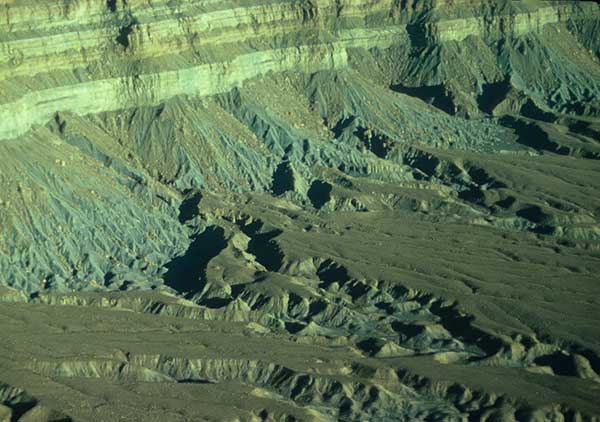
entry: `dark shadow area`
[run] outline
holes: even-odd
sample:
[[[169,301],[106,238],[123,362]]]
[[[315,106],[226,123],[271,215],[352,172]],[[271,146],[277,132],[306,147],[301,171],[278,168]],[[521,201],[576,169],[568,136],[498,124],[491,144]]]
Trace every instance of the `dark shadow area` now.
[[[31,401],[27,401],[15,403],[14,404],[10,403],[2,403],[12,410],[11,422],[15,422],[19,420],[23,415],[36,406],[37,401],[33,400]]]
[[[105,286],[107,286],[116,278],[117,274],[116,275],[113,271],[109,271],[105,273],[103,281]]]
[[[368,338],[357,343],[357,347],[362,351],[370,355],[373,355],[380,351],[385,344],[383,340],[375,338]]]
[[[184,379],[176,381],[181,384],[216,384],[216,382],[214,381],[203,379]]]
[[[300,422],[300,420],[295,417],[296,416],[290,415],[285,415],[284,419],[279,419],[271,417],[267,409],[263,409],[257,414],[260,418],[261,422],[273,421],[274,420],[279,420],[283,422]]]
[[[376,307],[376,308],[388,314],[389,315],[393,314],[395,310],[391,303],[385,302],[378,302],[373,305]]]
[[[307,324],[298,322],[285,322],[285,330],[292,334],[296,334],[297,333],[303,329],[306,328]]]
[[[260,233],[264,226],[264,222],[260,220],[255,220],[250,223],[242,225],[237,224],[241,231],[250,238],[248,245],[248,252],[254,255],[259,263],[264,266],[267,270],[277,272],[283,263],[284,255],[274,238],[283,233],[281,229],[274,229],[264,233]]]
[[[488,189],[498,189],[507,187],[503,182],[496,180],[483,169],[478,167],[470,166],[467,170],[468,175],[475,184],[476,185],[470,185],[465,189],[458,192],[458,197],[463,200],[470,202],[477,205],[486,206],[486,198],[485,191],[481,186],[486,185]]]
[[[321,281],[319,287],[326,288],[333,283],[336,282],[341,286],[345,284],[350,281],[350,277],[346,268],[327,258],[319,267],[317,271],[317,275]]]
[[[541,110],[530,98],[525,103],[521,108],[520,113],[524,116],[536,120],[552,123],[556,122],[557,118],[555,114]]]
[[[453,115],[456,113],[456,108],[453,100],[450,94],[446,89],[444,85],[437,85],[417,87],[407,87],[399,84],[389,86],[393,91],[405,94],[420,99],[429,104],[448,114]]]
[[[326,203],[330,201],[331,197],[332,185],[326,182],[315,180],[311,185],[307,193],[307,195],[312,204],[314,208],[319,209],[323,207]]]
[[[518,136],[517,142],[523,145],[539,150],[547,151],[561,155],[569,155],[569,149],[550,140],[547,133],[535,123],[530,123],[519,120],[511,116],[506,116],[500,119],[500,123],[504,126],[513,129]]]
[[[353,301],[355,301],[368,293],[372,290],[372,287],[366,284],[359,281],[355,281],[348,285],[347,284],[345,289],[346,293],[350,295]]]
[[[544,212],[540,207],[536,205],[531,205],[533,206],[528,206],[517,211],[516,215],[529,221],[536,224],[542,224],[547,222],[550,216]]]
[[[420,334],[424,331],[424,326],[413,325],[397,321],[392,321],[391,328],[402,336],[404,341]]]
[[[117,9],[117,3],[116,5],[117,0],[107,0],[106,4],[109,11],[114,13]]]
[[[454,306],[446,307],[436,301],[430,308],[432,313],[440,318],[440,322],[443,326],[452,336],[457,338],[464,342],[472,344],[478,347],[489,356],[494,354],[502,348],[503,344],[501,340],[496,338],[473,326],[474,317],[469,315],[462,315],[456,310]]]
[[[167,272],[164,276],[165,284],[180,293],[193,293],[201,291],[206,281],[206,270],[208,263],[222,251],[227,245],[224,235],[224,229],[217,226],[211,226],[201,233],[194,237],[186,252],[181,256],[174,259],[166,266]]]
[[[129,35],[133,32],[134,27],[138,25],[137,19],[131,18],[129,23],[121,27],[117,36],[116,41],[127,49],[130,45]]]
[[[283,263],[284,255],[276,241],[272,240],[284,232],[278,229],[277,229],[266,233],[257,234],[251,237],[248,246],[248,251],[256,257],[257,261],[269,271],[276,272],[280,269]]]
[[[600,374],[600,356],[592,350],[581,348],[577,347],[579,348],[576,348],[575,352],[581,355],[587,359],[589,361],[592,368],[597,374]]]
[[[437,169],[440,164],[440,159],[430,154],[417,150],[409,154],[404,154],[402,163],[418,171],[413,173],[414,177],[419,181],[425,177],[433,177],[436,173]]]
[[[555,233],[556,232],[556,228],[552,226],[548,225],[539,225],[532,230],[535,233],[543,235],[551,235]]]
[[[202,300],[200,304],[209,308],[214,309],[218,309],[226,306],[233,301],[229,298],[209,298],[211,299]]]
[[[359,138],[365,147],[379,158],[385,159],[392,148],[393,142],[386,136],[379,133],[372,129],[368,129],[360,126],[355,129],[354,135]]]
[[[557,231],[555,227],[551,225],[550,215],[544,212],[539,206],[535,205],[531,205],[520,209],[516,212],[516,215],[527,220],[532,223],[537,225],[531,230],[532,232],[544,235],[550,235]]]
[[[592,127],[592,123],[582,121],[578,121],[568,125],[569,130],[574,133],[583,135],[588,137],[600,143],[600,130],[597,130],[598,126],[596,126],[596,129]]]
[[[64,135],[66,130],[66,124],[67,126],[66,120],[65,120],[61,117],[59,113],[55,113],[54,120],[57,128],[60,134],[60,135]]]
[[[496,202],[493,204],[499,207],[504,209],[508,209],[516,202],[516,198],[512,196],[509,196]]]
[[[350,129],[353,125],[355,126],[356,121],[356,117],[355,116],[351,116],[349,117],[345,117],[339,120],[336,124],[331,130],[336,138],[340,138],[349,127]]]
[[[483,191],[479,187],[475,186],[471,186],[466,189],[458,192],[458,198],[465,201],[478,205],[485,205],[485,195]]]
[[[569,376],[576,376],[577,371],[573,357],[568,355],[563,354],[559,352],[555,352],[555,353],[548,355],[543,356],[536,358],[534,362],[539,365],[546,366],[550,366],[556,375]]]
[[[290,394],[290,398],[293,400],[298,400],[298,396],[302,394],[306,388],[310,386],[312,381],[312,377],[308,375],[301,375],[295,378],[296,383]]]
[[[179,214],[178,218],[180,223],[184,223],[190,220],[198,215],[198,205],[202,199],[202,195],[200,191],[195,191],[187,194],[181,204],[179,208]]]
[[[509,77],[504,80],[492,83],[484,84],[483,83],[481,93],[477,98],[479,109],[485,113],[492,114],[497,105],[506,99],[512,88]]]
[[[593,99],[589,98],[587,100],[583,100],[583,98],[581,102],[572,102],[565,104],[564,109],[565,114],[575,114],[580,116],[588,114],[593,114],[588,111],[588,107],[586,107],[586,104],[590,104]]]
[[[326,301],[320,300],[316,300],[312,302],[311,302],[309,306],[308,317],[313,317],[318,314],[326,310],[328,305]]]
[[[239,229],[246,235],[250,237],[254,236],[259,233],[264,226],[264,222],[258,219],[254,220],[250,223],[238,224]]]
[[[272,177],[272,185],[271,189],[273,194],[278,196],[283,194],[288,191],[294,191],[294,175],[290,163],[286,161],[279,164]]]
[[[467,171],[472,181],[479,185],[486,185],[490,188],[497,189],[506,188],[506,184],[497,180],[486,172],[484,169],[478,167],[470,166]]]
[[[422,24],[410,24],[406,26],[406,30],[408,34],[410,40],[413,47],[422,48],[427,45],[427,34],[425,29]]]

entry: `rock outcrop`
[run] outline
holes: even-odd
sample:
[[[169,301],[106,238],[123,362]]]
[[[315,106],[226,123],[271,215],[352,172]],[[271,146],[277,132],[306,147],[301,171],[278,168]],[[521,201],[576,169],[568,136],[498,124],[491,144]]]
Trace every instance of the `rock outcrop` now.
[[[46,1],[41,3],[13,2],[4,5],[0,66],[3,96],[0,111],[0,140],[24,135],[34,125],[45,125],[57,113],[71,112],[82,115],[157,105],[176,96],[209,96],[226,92],[241,86],[244,82],[273,72],[298,71],[307,73],[348,67],[348,49],[386,49],[393,45],[442,48],[443,44],[477,39],[488,45],[492,42],[503,43],[509,39],[541,35],[567,26],[577,35],[591,27],[597,32],[599,8],[592,2],[549,5],[466,2],[457,5],[441,2],[426,2],[412,8],[387,1],[376,1],[367,3],[318,1],[313,3],[291,2],[256,4],[204,4],[191,1],[180,2],[175,6],[167,2],[157,2],[148,7],[141,1],[107,3],[83,1],[69,2]],[[493,82],[497,72],[513,63],[495,63],[493,57],[490,63],[482,63],[478,82]],[[416,69],[422,84],[436,83],[435,79],[452,70],[452,65],[435,76]],[[588,94],[590,100],[598,92],[598,85],[589,79]],[[487,59],[483,54],[475,62]],[[524,79],[522,88],[530,85]],[[396,57],[404,62],[409,57]]]

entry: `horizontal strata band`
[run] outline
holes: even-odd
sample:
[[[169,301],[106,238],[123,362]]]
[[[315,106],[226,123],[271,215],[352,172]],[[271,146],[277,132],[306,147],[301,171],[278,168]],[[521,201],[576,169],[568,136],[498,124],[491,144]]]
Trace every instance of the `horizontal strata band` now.
[[[10,77],[33,75],[37,73],[84,66],[95,61],[101,60],[111,50],[120,27],[132,26],[127,38],[127,43],[137,59],[180,53],[208,46],[245,42],[251,39],[287,36],[303,29],[333,29],[337,30],[356,25],[343,23],[348,19],[372,17],[385,10],[390,15],[390,8],[378,7],[350,8],[346,7],[337,12],[326,6],[307,10],[305,4],[296,2],[242,7],[199,13],[190,12],[173,17],[173,11],[156,11],[154,16],[145,16],[142,11],[132,12],[112,20],[94,20],[85,25],[71,18],[62,20],[48,17],[49,22],[41,22],[38,28],[12,23],[8,8],[5,28],[0,28],[0,33],[5,40],[0,45],[0,80]],[[531,31],[539,31],[545,24],[558,22],[565,19],[583,19],[593,17],[598,11],[591,4],[586,6],[561,6],[540,8],[534,12],[524,12],[502,17],[496,23],[497,27],[509,28],[518,35]],[[427,35],[438,41],[460,41],[468,37],[489,31],[491,23],[480,17],[475,16],[470,18],[448,19],[426,24],[422,29]],[[406,26],[387,19],[386,25]],[[335,25],[326,23],[331,17],[336,19]],[[385,14],[376,17],[383,21]]]
[[[262,51],[240,55],[229,62],[212,63],[171,71],[98,80],[28,93],[16,101],[0,105],[0,139],[9,139],[25,134],[34,124],[45,124],[57,112],[69,111],[81,115],[111,111],[139,106],[151,106],[180,95],[205,96],[223,93],[241,85],[245,81],[272,72],[280,72],[293,69],[309,72],[347,67],[347,48],[356,47],[388,47],[397,35],[393,32],[378,32],[371,34],[364,31],[356,31],[347,34],[347,40],[338,42]]]
[[[161,1],[151,8],[144,8],[142,2],[128,2],[128,10],[114,10],[118,17],[111,18],[103,2],[77,1],[65,6],[55,1],[45,1],[45,14],[32,19],[27,11],[40,10],[39,3],[7,2],[3,11],[5,25],[0,26],[0,34],[5,41],[0,43],[0,87],[3,93],[0,99],[0,139],[11,139],[25,134],[32,126],[48,122],[56,112],[72,112],[82,115],[155,104],[179,95],[207,96],[226,92],[248,80],[270,72],[297,71],[312,72],[347,66],[348,48],[386,48],[395,43],[410,43],[414,25],[409,23],[370,28],[365,19],[381,14],[389,16],[394,7],[389,1],[359,2],[273,2],[235,7],[221,2],[180,2],[176,9]],[[502,17],[495,23],[478,16],[464,19],[447,18],[423,25],[417,29],[437,42],[461,41],[470,36],[490,33],[495,27],[511,31],[517,35],[540,30],[544,25],[568,19],[591,19],[598,16],[598,7],[590,3],[539,7],[534,10],[522,10]],[[195,64],[185,60],[168,68],[166,63],[179,54],[197,53],[216,46],[231,46],[230,57],[215,61],[200,59]],[[273,38],[291,37],[305,28],[319,38],[330,38],[328,42],[315,40],[292,47],[293,41],[274,43]],[[127,37],[127,50],[120,54],[111,52],[119,25],[134,25]],[[60,80],[55,74],[77,70],[86,74],[80,83],[75,80],[46,87],[36,79]],[[162,59],[166,67],[141,73],[128,62],[143,62]],[[123,64],[115,74],[85,71],[90,65],[102,69],[104,63],[115,61]],[[251,47],[245,44],[251,39],[255,40]],[[356,18],[364,20],[356,27]],[[411,18],[403,17],[399,20],[408,22]],[[335,24],[326,20],[336,18]]]

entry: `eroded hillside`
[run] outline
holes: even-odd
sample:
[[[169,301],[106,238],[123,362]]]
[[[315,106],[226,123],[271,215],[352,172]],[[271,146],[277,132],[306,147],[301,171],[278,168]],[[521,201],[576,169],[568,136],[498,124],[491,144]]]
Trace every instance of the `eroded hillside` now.
[[[600,8],[596,2],[490,1],[393,1],[5,0],[0,3],[0,215],[1,322],[5,339],[0,348],[0,419],[15,420],[382,420],[499,421],[596,420],[600,414],[596,397],[600,391],[599,273],[600,269]]]

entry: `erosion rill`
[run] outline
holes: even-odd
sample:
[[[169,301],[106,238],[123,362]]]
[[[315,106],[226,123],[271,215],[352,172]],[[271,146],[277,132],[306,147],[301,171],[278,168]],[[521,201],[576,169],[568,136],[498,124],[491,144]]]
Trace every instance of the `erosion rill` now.
[[[598,421],[600,417],[600,6],[594,1],[422,0],[0,0],[0,413],[0,421]]]

